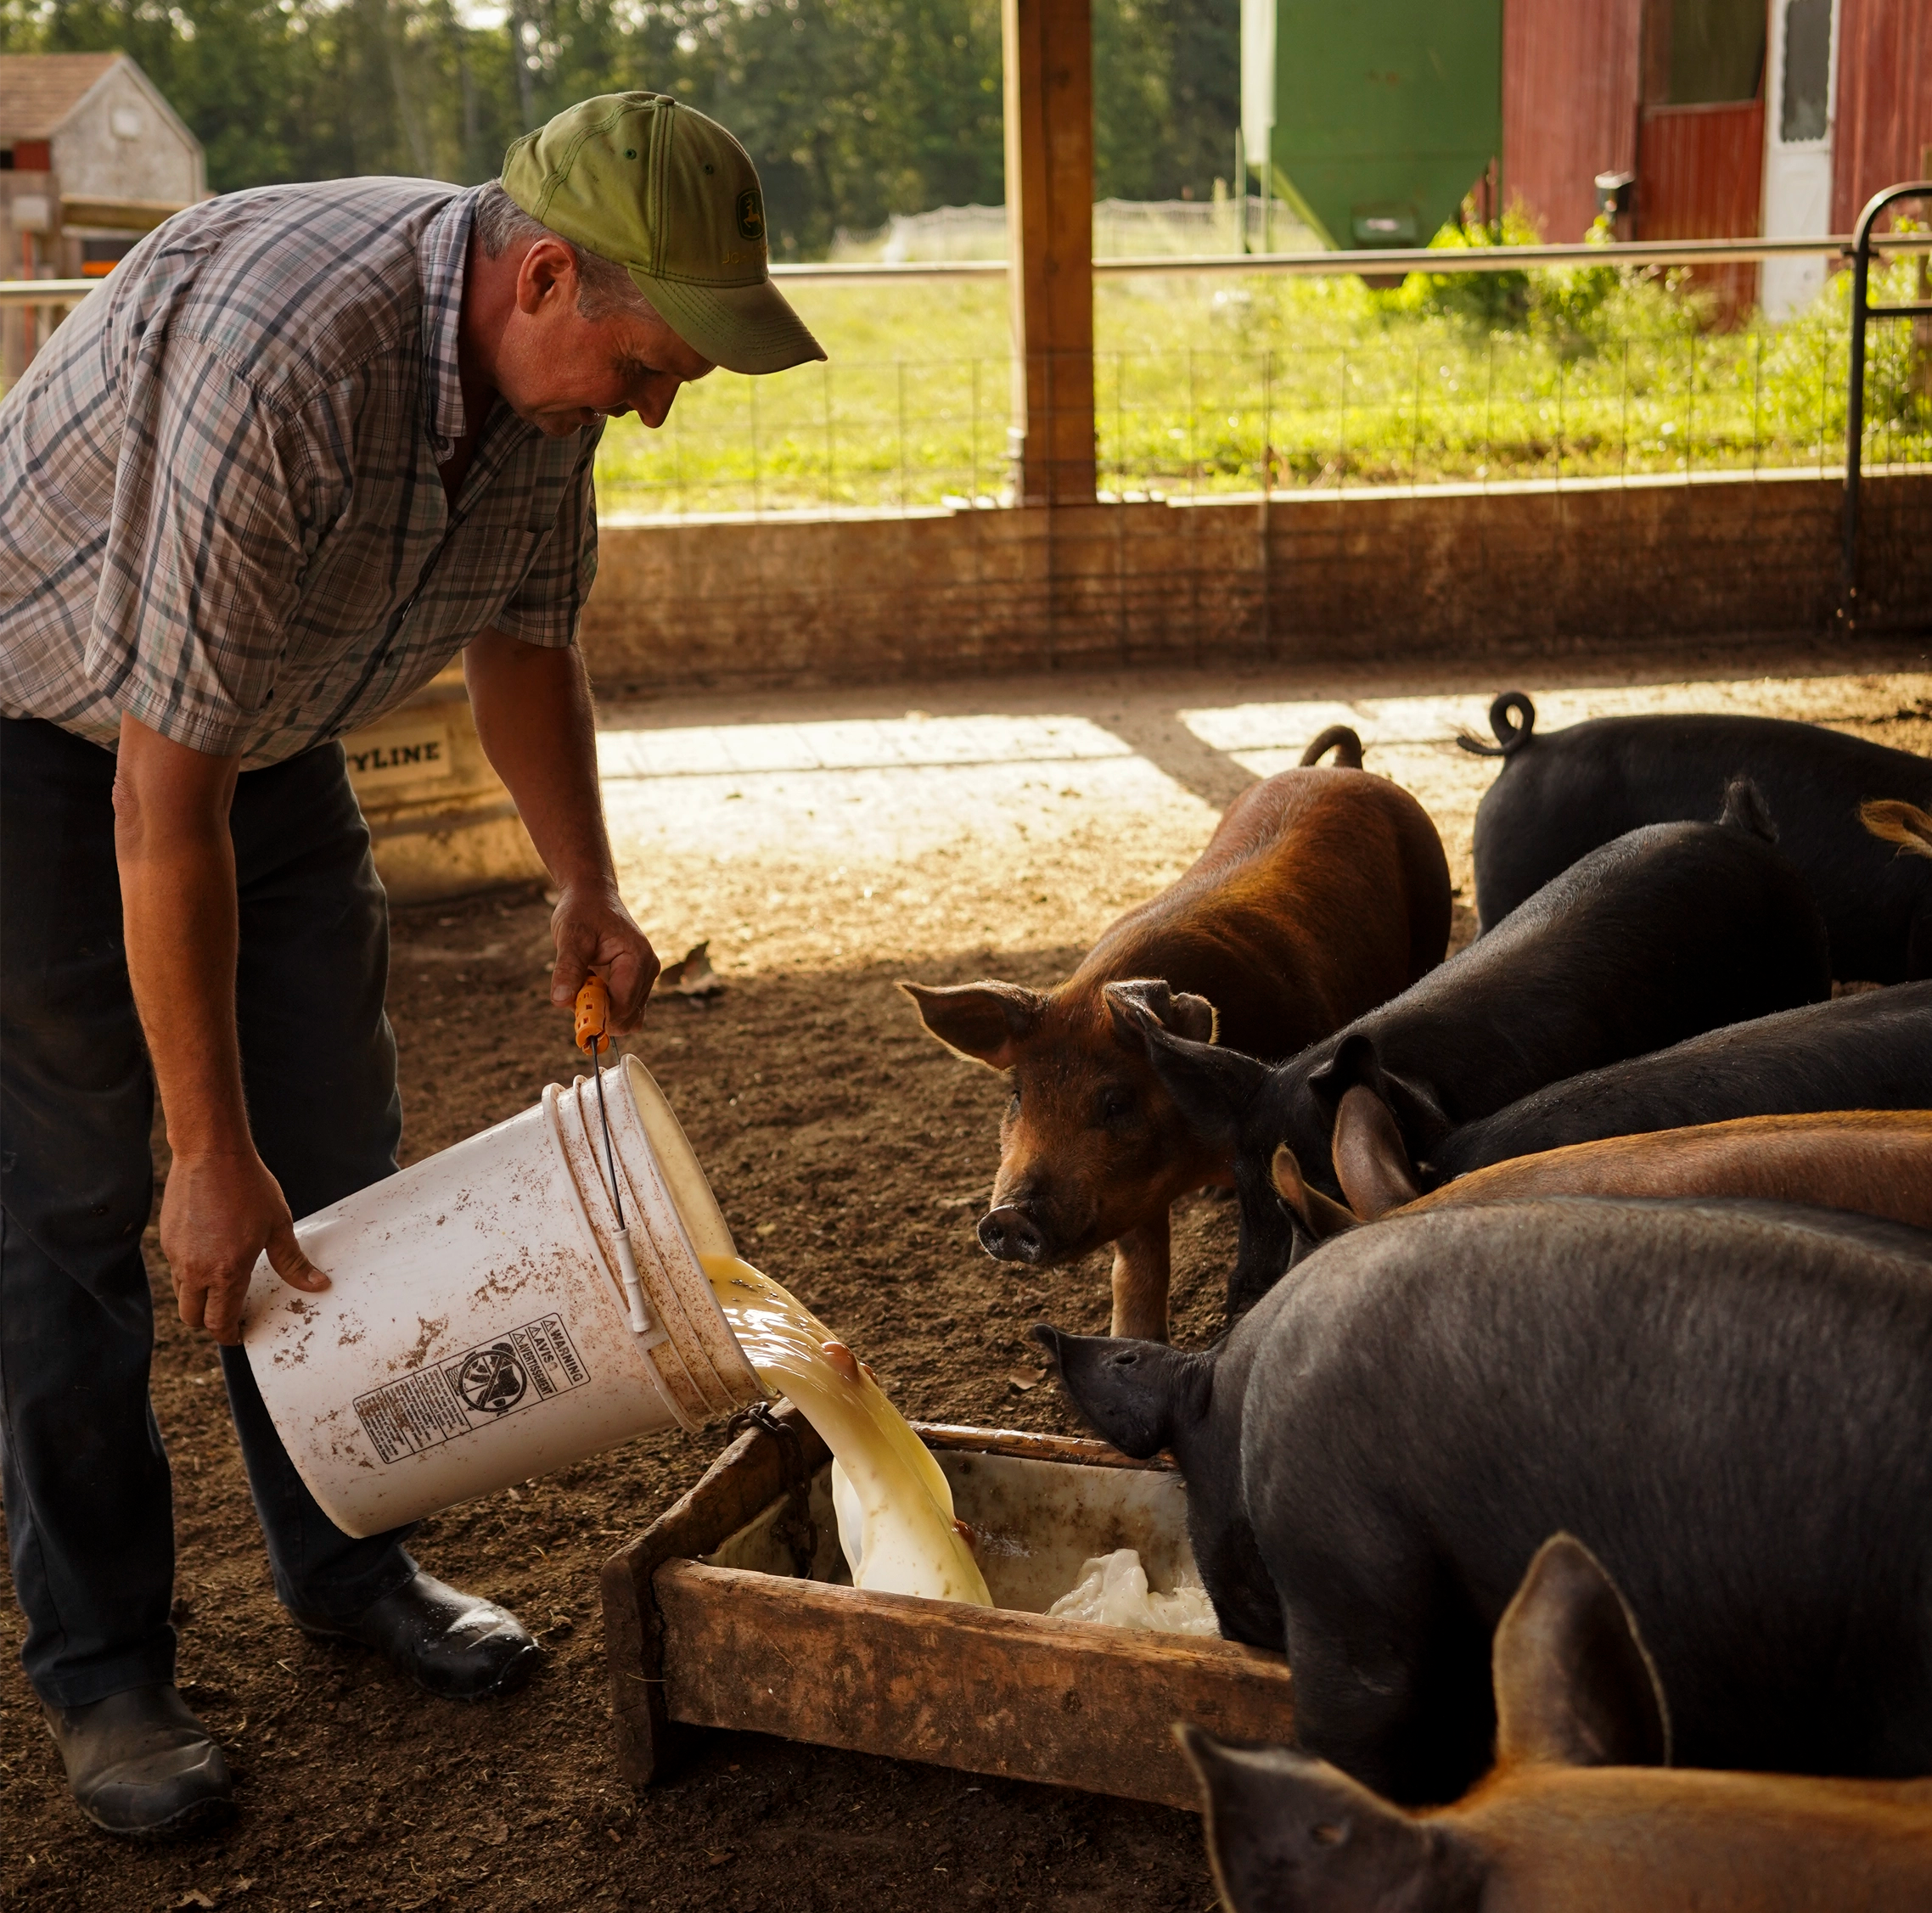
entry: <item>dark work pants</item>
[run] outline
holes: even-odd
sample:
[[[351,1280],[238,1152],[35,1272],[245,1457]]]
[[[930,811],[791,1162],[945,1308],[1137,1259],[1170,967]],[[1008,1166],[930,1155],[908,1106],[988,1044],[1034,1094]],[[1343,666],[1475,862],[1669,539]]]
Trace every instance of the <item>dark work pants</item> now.
[[[71,1707],[174,1676],[172,1495],[166,1456],[148,1396],[154,1315],[140,1242],[152,1206],[152,1081],[126,971],[111,799],[113,754],[43,722],[0,719],[0,1463],[14,1589],[30,1624],[22,1658],[33,1687],[49,1703]],[[393,1038],[384,1010],[388,956],[386,906],[339,744],[239,777],[231,816],[240,907],[237,1008],[245,1091],[256,1147],[298,1219],[395,1171],[401,1117]],[[300,1479],[275,1433],[241,1349],[221,1349],[222,1366],[278,1596],[304,1617],[349,1618],[413,1574],[404,1530],[356,1541],[333,1526]]]

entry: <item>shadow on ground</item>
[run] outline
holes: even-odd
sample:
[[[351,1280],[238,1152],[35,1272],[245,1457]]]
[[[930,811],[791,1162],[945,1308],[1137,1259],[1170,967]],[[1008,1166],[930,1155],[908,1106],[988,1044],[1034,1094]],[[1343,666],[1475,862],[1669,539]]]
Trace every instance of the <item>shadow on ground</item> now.
[[[233,1829],[178,1848],[129,1848],[81,1825],[14,1658],[23,1624],[10,1599],[0,1609],[0,1752],[7,1802],[0,1890],[10,1902],[87,1913],[168,1908],[508,1910],[602,1907],[919,1913],[950,1900],[992,1909],[1206,1908],[1213,1897],[1195,1821],[1181,1813],[746,1736],[705,1734],[686,1772],[638,1800],[613,1776],[595,1576],[602,1561],[699,1476],[718,1439],[654,1438],[426,1523],[415,1548],[433,1572],[509,1602],[542,1636],[548,1658],[532,1688],[507,1703],[463,1708],[429,1699],[353,1652],[311,1642],[284,1623],[272,1597],[209,1346],[176,1321],[160,1276],[154,1396],[177,1474],[182,1686],[234,1759],[243,1814]],[[981,1254],[971,1233],[993,1166],[1000,1086],[925,1038],[883,968],[738,979],[715,1008],[656,1007],[639,1048],[677,1105],[745,1251],[850,1338],[907,1412],[930,1419],[1062,1430],[1071,1427],[1051,1381],[1021,1388],[1040,1369],[1024,1330],[1041,1317],[1091,1330],[1107,1320],[1104,1261],[1018,1282]],[[567,1035],[531,951],[548,915],[535,895],[399,913],[391,1007],[402,1050],[408,1157],[413,1160],[532,1102],[544,1081],[572,1074]],[[1180,1231],[1179,1335],[1197,1341],[1218,1332],[1218,1282],[1233,1240],[1228,1204],[1205,1197],[1189,1204]],[[1048,951],[1007,966],[1022,981],[1049,982],[1076,953]],[[978,973],[972,956],[926,971],[943,981]]]

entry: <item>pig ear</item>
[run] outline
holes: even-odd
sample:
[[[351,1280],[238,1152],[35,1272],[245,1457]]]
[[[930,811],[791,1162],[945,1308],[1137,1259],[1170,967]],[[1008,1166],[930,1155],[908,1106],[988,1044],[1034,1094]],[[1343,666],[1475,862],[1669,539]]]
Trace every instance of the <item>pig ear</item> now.
[[[1220,1045],[1192,1041],[1171,1034],[1134,998],[1109,984],[1103,990],[1113,1019],[1115,1035],[1124,1047],[1143,1052],[1202,1144],[1209,1147],[1233,1151],[1250,1102],[1270,1074],[1268,1065]]]
[[[1183,1353],[1162,1344],[1123,1338],[1072,1336],[1042,1323],[1030,1335],[1053,1359],[1065,1392],[1085,1419],[1114,1446],[1135,1459],[1148,1459],[1171,1445],[1177,1422],[1198,1411],[1197,1391],[1210,1358]]]
[[[1210,1860],[1223,1905],[1237,1913],[1278,1913],[1291,1908],[1314,1913],[1357,1907],[1435,1907],[1471,1904],[1480,1865],[1449,1829],[1418,1823],[1330,1764],[1283,1747],[1238,1748],[1222,1745],[1198,1728],[1181,1724],[1174,1731],[1202,1786]]]
[[[1415,1198],[1420,1192],[1401,1134],[1392,1112],[1371,1087],[1359,1083],[1343,1093],[1337,1111],[1332,1143],[1332,1160],[1336,1179],[1356,1215],[1371,1220]]]
[[[1046,1001],[1040,994],[1015,985],[991,981],[948,987],[929,987],[901,980],[896,987],[913,1001],[927,1030],[955,1053],[1001,1071],[1013,1067],[1025,1041],[1036,1025]]]
[[[1657,1671],[1641,1639],[1636,1619],[1609,1574],[1581,1540],[1559,1533],[1542,1546],[1497,1627],[1492,1649],[1500,1762],[1592,1766],[1670,1764],[1671,1736],[1667,1706]]]
[[[1886,799],[1863,803],[1858,814],[1865,829],[1875,836],[1898,844],[1901,850],[1932,859],[1932,814],[1907,802]]]
[[[1271,1179],[1278,1194],[1292,1212],[1302,1230],[1317,1242],[1360,1226],[1357,1216],[1317,1190],[1310,1187],[1301,1175],[1297,1157],[1286,1142],[1278,1145],[1271,1164]]]
[[[1136,1005],[1171,1034],[1186,1040],[1205,1044],[1218,1041],[1218,1015],[1213,1005],[1205,997],[1188,993],[1175,993],[1163,979],[1138,979],[1112,981],[1102,986],[1110,1005],[1115,1001]],[[1129,1046],[1139,1048],[1137,1041]]]
[[[1430,1090],[1384,1068],[1370,1036],[1359,1031],[1345,1037],[1328,1060],[1309,1073],[1306,1084],[1324,1109],[1335,1115],[1348,1090],[1359,1085],[1369,1087],[1392,1114],[1403,1136],[1424,1149],[1432,1147],[1452,1126]]]
[[[1356,1031],[1344,1037],[1328,1060],[1308,1072],[1307,1083],[1329,1110],[1334,1111],[1347,1088],[1363,1081],[1379,1091],[1383,1074],[1372,1038]]]

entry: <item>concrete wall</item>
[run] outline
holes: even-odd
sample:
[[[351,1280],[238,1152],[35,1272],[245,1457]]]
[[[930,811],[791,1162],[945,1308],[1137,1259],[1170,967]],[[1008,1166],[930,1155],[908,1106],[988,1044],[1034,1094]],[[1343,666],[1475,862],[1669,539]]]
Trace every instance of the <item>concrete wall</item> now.
[[[1843,484],[1832,477],[1740,476],[1310,495],[1189,505],[1160,503],[604,527],[598,583],[585,613],[584,648],[601,685],[640,689],[940,677],[1058,668],[1557,654],[1690,644],[1726,637],[1817,637],[1841,629],[1839,531]],[[1867,480],[1862,630],[1932,631],[1932,470]]]

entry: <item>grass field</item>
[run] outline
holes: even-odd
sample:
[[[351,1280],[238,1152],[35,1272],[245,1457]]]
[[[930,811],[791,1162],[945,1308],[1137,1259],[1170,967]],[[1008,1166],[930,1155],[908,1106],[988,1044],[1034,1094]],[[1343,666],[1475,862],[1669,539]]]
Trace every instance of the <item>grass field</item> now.
[[[1849,278],[1834,278],[1811,310],[1779,328],[1712,330],[1707,298],[1647,277],[1598,267],[1538,274],[1412,276],[1399,291],[1373,292],[1356,279],[1149,278],[1101,282],[1096,295],[1097,435],[1103,493],[1135,497],[1352,485],[1409,485],[1818,466],[1842,458]],[[918,508],[999,498],[1004,482],[1009,390],[1005,285],[997,282],[797,288],[794,300],[831,354],[830,362],[756,381],[720,372],[684,394],[661,433],[623,420],[607,433],[597,475],[606,515]],[[1870,328],[1867,457],[1891,463],[1932,460],[1932,355],[1904,324]],[[1919,266],[1904,259],[1874,278],[1873,296],[1914,297]]]

